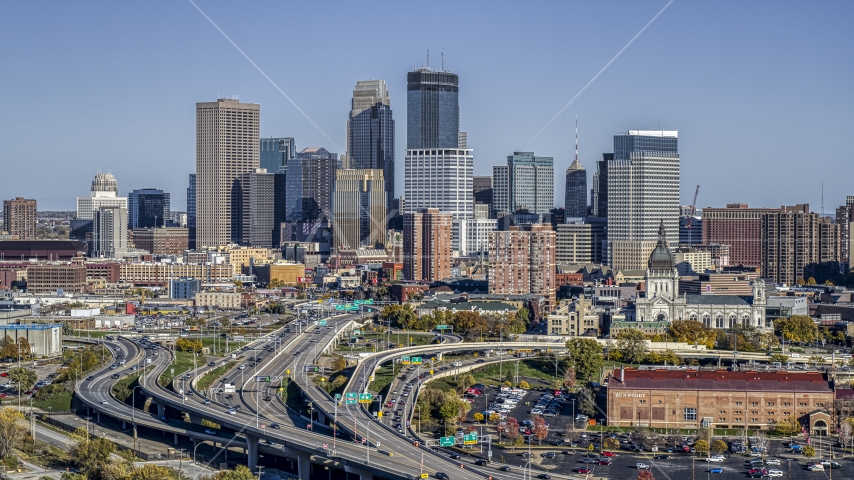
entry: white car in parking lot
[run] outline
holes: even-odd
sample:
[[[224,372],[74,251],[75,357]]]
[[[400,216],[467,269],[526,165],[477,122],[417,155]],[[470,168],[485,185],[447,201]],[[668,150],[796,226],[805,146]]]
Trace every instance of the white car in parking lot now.
[[[766,475],[769,477],[783,477],[783,471],[774,469],[768,471]]]
[[[717,455],[712,457],[708,457],[704,460],[707,462],[722,462],[726,459],[721,455]]]
[[[636,469],[641,470],[646,470],[650,469],[650,466],[644,463],[639,462],[637,463],[636,464]]]

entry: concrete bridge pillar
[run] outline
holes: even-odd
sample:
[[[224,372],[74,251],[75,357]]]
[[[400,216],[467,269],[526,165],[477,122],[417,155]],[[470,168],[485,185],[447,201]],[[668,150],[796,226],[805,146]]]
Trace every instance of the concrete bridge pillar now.
[[[301,453],[297,455],[298,465],[298,476],[300,480],[310,480],[311,466],[310,455],[306,453]]]
[[[127,430],[127,424],[125,420],[122,420],[122,428],[123,430]]]
[[[373,480],[373,473],[366,471],[350,465],[346,465],[345,470],[348,474],[352,474],[359,475],[360,480]]]
[[[259,458],[258,459],[258,455],[259,437],[247,433],[245,436],[247,444],[247,457],[248,455],[247,464],[248,468],[252,471],[255,471],[257,467]]]
[[[96,421],[97,423],[101,423],[101,412],[96,412]]]
[[[188,414],[189,419],[190,423],[197,424],[201,424],[202,419],[199,415],[195,414]]]
[[[317,417],[316,422],[323,425],[327,425],[327,420],[323,412],[322,412],[318,410],[317,413]]]
[[[173,441],[175,445],[177,445],[179,444],[179,440],[178,433],[176,432],[174,433],[173,434]]]

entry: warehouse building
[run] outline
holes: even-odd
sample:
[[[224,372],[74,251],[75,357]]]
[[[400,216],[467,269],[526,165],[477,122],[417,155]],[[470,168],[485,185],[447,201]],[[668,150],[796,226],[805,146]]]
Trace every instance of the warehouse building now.
[[[62,351],[62,345],[61,324],[11,324],[7,325],[0,325],[0,334],[4,339],[7,335],[17,343],[22,338],[26,339],[35,358],[50,357],[61,355]]]
[[[769,429],[781,420],[808,425],[811,432],[826,435],[829,425],[829,412],[834,400],[834,391],[828,379],[821,372],[796,372],[782,371],[770,372],[711,370],[638,370],[626,368],[616,371],[608,380],[608,426],[634,427],[639,426],[670,429],[695,429],[699,427]]]

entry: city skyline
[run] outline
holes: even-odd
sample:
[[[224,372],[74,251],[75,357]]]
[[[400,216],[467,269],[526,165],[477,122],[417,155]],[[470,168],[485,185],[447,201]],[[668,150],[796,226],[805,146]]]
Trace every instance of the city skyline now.
[[[7,128],[0,134],[0,157],[7,159],[5,176],[20,189],[4,196],[37,198],[42,210],[73,210],[78,187],[97,170],[116,173],[122,194],[148,185],[172,193],[175,211],[185,209],[182,192],[195,162],[193,104],[240,93],[242,102],[262,104],[261,137],[295,137],[298,148],[321,147],[345,152],[345,124],[354,81],[383,78],[398,107],[395,157],[404,158],[406,72],[426,62],[427,44],[431,46],[430,67],[449,69],[460,75],[460,129],[469,133],[469,146],[475,150],[474,175],[488,174],[492,166],[516,150],[532,150],[555,158],[555,169],[561,173],[573,161],[573,121],[576,113],[581,121],[579,161],[588,168],[588,185],[596,162],[619,130],[659,128],[682,132],[683,172],[680,203],[689,203],[696,184],[727,185],[727,189],[702,189],[697,207],[739,202],[772,207],[798,202],[809,203],[819,212],[824,179],[825,214],[845,201],[845,179],[832,171],[844,168],[849,155],[840,139],[852,126],[852,96],[844,86],[854,62],[833,54],[854,44],[846,22],[854,7],[840,2],[819,11],[797,3],[769,12],[760,5],[739,5],[737,16],[723,15],[726,8],[675,2],[550,126],[532,143],[533,137],[667,2],[652,4],[546,5],[512,8],[480,18],[484,4],[473,3],[454,10],[473,30],[458,33],[450,26],[395,27],[367,33],[370,38],[401,37],[371,53],[327,39],[296,40],[304,26],[296,22],[290,36],[251,27],[263,5],[250,5],[236,11],[214,4],[198,4],[334,141],[334,145],[292,107],[190,4],[179,7],[154,6],[144,11],[132,5],[75,8],[59,4],[48,12],[26,5],[6,5],[4,11],[17,20],[0,34],[4,39],[20,38],[17,49],[3,53],[9,74],[3,81],[15,94],[4,111]],[[501,39],[502,26],[521,26],[546,21],[547,39]],[[316,65],[328,61],[347,74],[306,80],[304,75],[287,75],[294,65]],[[801,165],[806,158],[816,167],[791,175],[777,175],[772,188],[752,181],[772,163],[782,172]],[[66,147],[62,163],[46,150],[31,147],[48,132]],[[356,8],[343,5],[327,18],[332,26],[362,19]],[[518,69],[546,72],[523,80],[499,74],[509,54]],[[39,182],[27,182],[33,163],[54,168]],[[295,5],[290,18],[308,18],[318,7]],[[606,18],[615,34],[604,39],[596,30]],[[289,62],[280,62],[274,45],[284,40]],[[130,136],[141,139],[132,150],[117,145]],[[387,13],[394,18],[405,16],[406,8],[393,5]],[[46,28],[63,36],[63,43],[38,33]],[[114,26],[131,16],[138,21],[121,31]],[[569,22],[578,26],[569,33],[555,27]],[[555,192],[562,192],[563,177],[555,176]],[[397,175],[395,190],[402,193],[402,175]],[[495,96],[515,89],[525,95]],[[644,53],[655,47],[656,57]],[[762,29],[753,28],[761,17]]]

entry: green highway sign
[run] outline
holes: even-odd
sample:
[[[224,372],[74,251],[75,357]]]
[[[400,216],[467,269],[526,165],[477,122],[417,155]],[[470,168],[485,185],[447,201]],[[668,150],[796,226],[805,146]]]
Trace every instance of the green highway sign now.
[[[320,320],[318,324],[318,325],[322,327],[327,326],[327,320]]]
[[[411,360],[412,364],[422,364],[423,362],[422,357],[411,357]]]
[[[356,393],[345,393],[345,404],[350,405],[357,404],[358,402],[358,394]]]
[[[353,330],[352,335],[356,335],[357,336],[362,334],[361,330]]]
[[[403,356],[402,358],[401,356],[401,364],[406,365],[408,365],[412,363],[411,361],[411,357],[407,356]]]
[[[336,393],[334,396],[334,397],[336,400],[340,400],[341,399],[341,395],[340,393]]]
[[[256,376],[255,379],[256,382],[262,382],[269,383],[270,381],[270,377],[268,376]]]
[[[467,445],[476,444],[478,440],[477,433],[470,433],[464,435],[464,444]]]
[[[441,447],[451,447],[455,445],[455,437],[440,437],[439,441]]]
[[[437,330],[448,330],[452,328],[450,325],[438,325],[434,328]]]
[[[372,403],[373,399],[373,395],[369,393],[362,393],[358,394],[358,402],[361,403]]]

